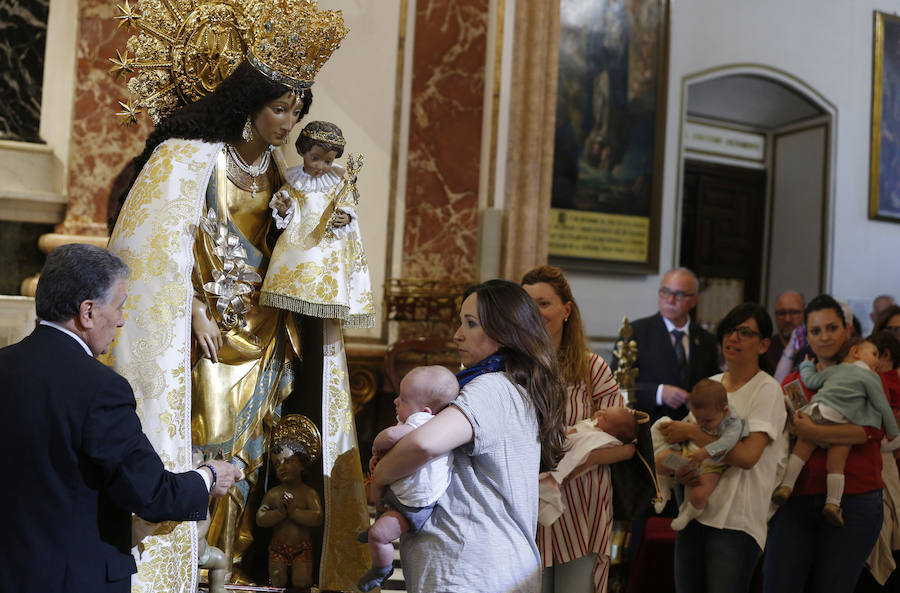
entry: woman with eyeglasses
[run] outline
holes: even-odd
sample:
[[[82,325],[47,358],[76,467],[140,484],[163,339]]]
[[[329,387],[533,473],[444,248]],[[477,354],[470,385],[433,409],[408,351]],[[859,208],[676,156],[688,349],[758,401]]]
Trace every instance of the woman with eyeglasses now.
[[[817,447],[800,474],[791,497],[771,518],[763,572],[764,592],[802,591],[809,581],[813,592],[843,593],[853,591],[865,562],[881,531],[883,514],[881,442],[884,430],[850,424],[815,425],[808,416],[799,411],[792,419],[795,433],[804,439],[829,444],[853,445],[845,465],[844,492],[841,502],[845,525],[837,528],[828,524],[820,513],[825,501],[827,481],[826,450]],[[817,370],[839,363],[850,335],[841,305],[829,295],[820,295],[811,300],[805,309],[805,321],[809,345],[815,357]],[[786,392],[801,389],[807,400],[815,393],[803,384],[798,371],[786,376],[783,383]]]
[[[675,549],[675,583],[677,592],[748,592],[754,570],[765,546],[769,499],[775,487],[779,463],[787,453],[786,412],[780,386],[763,368],[773,325],[766,310],[754,303],[744,303],[731,310],[719,323],[717,334],[727,366],[727,371],[710,378],[722,383],[727,390],[729,406],[748,424],[749,434],[735,445],[723,460],[732,467],[725,471],[702,516],[677,533]],[[702,447],[717,439],[690,422],[670,422],[659,429],[669,443],[689,440]],[[675,473],[681,483],[689,487],[698,483],[697,474],[689,467]]]

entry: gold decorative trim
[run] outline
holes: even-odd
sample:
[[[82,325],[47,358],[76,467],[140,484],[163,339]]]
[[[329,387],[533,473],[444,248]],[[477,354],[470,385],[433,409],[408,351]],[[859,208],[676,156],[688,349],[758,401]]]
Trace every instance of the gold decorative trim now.
[[[83,244],[87,244],[103,248],[107,247],[109,236],[89,236],[69,234],[49,233],[40,236],[38,240],[38,248],[43,254],[48,254],[58,246],[76,243]]]
[[[119,101],[121,110],[116,114],[125,126],[134,123],[145,108],[155,125],[180,105],[192,102],[209,93],[244,60],[249,44],[252,25],[262,7],[261,0],[234,2],[227,0],[202,0],[187,14],[182,14],[170,0],[139,0],[136,7],[130,6],[129,0],[117,6],[119,26],[129,30],[140,29],[129,37],[124,54],[117,50],[110,71],[116,78],[132,74],[127,86],[134,98]]]
[[[272,435],[272,443],[277,446],[281,445],[285,446],[296,445],[301,446],[307,457],[307,463],[311,464],[316,462],[321,454],[322,446],[320,431],[313,421],[301,414],[289,414],[281,419],[274,427]]]
[[[625,316],[618,334],[619,340],[616,344],[614,354],[618,361],[617,368],[613,374],[616,381],[620,387],[620,391],[625,391],[629,405],[633,405],[637,403],[634,387],[638,371],[636,364],[638,353],[637,343],[633,338],[634,333],[633,328]]]
[[[868,218],[874,220],[900,222],[900,217],[880,212],[880,188],[882,126],[884,107],[883,102],[885,35],[885,23],[900,24],[900,17],[875,10],[874,15],[873,51],[872,98],[870,150]]]
[[[372,400],[377,392],[378,380],[375,372],[368,367],[355,365],[351,363],[349,365],[349,384],[353,413],[356,414],[360,412],[368,402]]]

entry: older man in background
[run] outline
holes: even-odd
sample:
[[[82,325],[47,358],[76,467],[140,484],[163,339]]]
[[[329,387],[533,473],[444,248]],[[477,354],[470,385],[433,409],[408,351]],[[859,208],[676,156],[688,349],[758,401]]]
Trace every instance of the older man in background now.
[[[804,297],[798,292],[791,289],[782,293],[777,297],[775,307],[775,322],[777,329],[771,338],[771,343],[766,355],[770,365],[769,372],[774,372],[794,330],[804,324],[804,310],[805,306]]]
[[[675,268],[663,275],[658,292],[658,313],[632,322],[638,350],[638,374],[635,385],[638,408],[648,413],[652,422],[662,416],[680,419],[687,414],[686,402],[689,392],[697,381],[718,373],[718,348],[715,338],[699,325],[693,322],[690,315],[698,302],[699,282],[695,274],[687,268]],[[613,359],[613,367],[617,367],[618,361]]]

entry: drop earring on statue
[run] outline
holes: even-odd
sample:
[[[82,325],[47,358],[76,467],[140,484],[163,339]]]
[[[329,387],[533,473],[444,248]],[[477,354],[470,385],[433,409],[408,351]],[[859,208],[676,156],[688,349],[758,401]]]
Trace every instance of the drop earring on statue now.
[[[253,140],[252,127],[252,123],[249,114],[242,131],[242,137],[245,142],[249,142]]]

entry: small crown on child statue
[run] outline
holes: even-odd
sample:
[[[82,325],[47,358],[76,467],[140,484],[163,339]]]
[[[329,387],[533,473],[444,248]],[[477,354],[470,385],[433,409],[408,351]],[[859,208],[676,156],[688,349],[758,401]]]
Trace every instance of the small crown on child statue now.
[[[323,143],[342,148],[345,146],[345,141],[342,136],[332,131],[321,131],[303,130],[300,134],[306,137]]]
[[[272,440],[273,444],[285,446],[298,445],[305,450],[309,458],[309,463],[314,463],[319,457],[321,453],[321,439],[319,431],[315,424],[306,416],[298,414],[291,414],[282,418],[273,429]]]
[[[317,0],[272,0],[263,6],[262,11],[253,28],[252,41],[247,54],[248,61],[258,70],[272,80],[278,82],[299,93],[313,84],[316,75],[349,31],[344,25],[342,11],[318,11]]]

